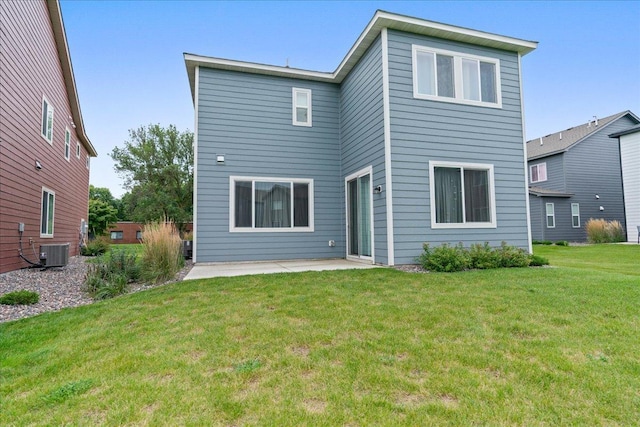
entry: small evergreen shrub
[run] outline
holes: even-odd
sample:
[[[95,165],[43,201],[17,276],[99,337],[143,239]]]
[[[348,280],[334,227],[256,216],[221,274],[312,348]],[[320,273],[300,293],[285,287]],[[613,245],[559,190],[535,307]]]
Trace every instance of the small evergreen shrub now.
[[[145,280],[152,282],[158,282],[172,278],[180,269],[184,265],[184,261],[182,253],[182,241],[173,223],[168,221],[145,224],[143,232],[144,238],[142,258],[143,262],[143,269],[142,273]]]
[[[624,230],[619,221],[615,220],[609,222],[603,219],[595,219],[591,218],[585,225],[588,243],[608,243],[621,242],[625,240]]]
[[[530,261],[529,265],[532,266],[540,266],[549,265],[549,260],[541,256],[537,255],[530,255]]]
[[[109,240],[106,237],[102,236],[92,240],[86,245],[81,247],[81,255],[86,256],[98,256],[104,254],[109,250],[110,244]]]
[[[554,243],[556,246],[569,246],[569,242],[565,241],[558,241]]]
[[[423,267],[429,271],[442,272],[453,272],[466,270],[471,267],[471,258],[468,252],[461,243],[455,246],[451,246],[446,243],[434,249],[430,248],[429,244],[425,243],[423,246],[423,253],[419,256],[418,260]]]
[[[9,305],[29,305],[36,304],[39,300],[39,294],[35,292],[26,290],[22,290],[18,291],[15,291],[5,294],[0,297],[0,304]]]

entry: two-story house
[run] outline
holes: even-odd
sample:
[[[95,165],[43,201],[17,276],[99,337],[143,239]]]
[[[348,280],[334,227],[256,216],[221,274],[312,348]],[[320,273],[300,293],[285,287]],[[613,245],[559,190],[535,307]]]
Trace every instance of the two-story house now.
[[[96,157],[96,152],[85,132],[59,3],[57,0],[0,1],[0,258],[0,273],[39,263],[40,244],[69,244],[69,256],[78,255],[82,228],[88,217],[88,196],[90,157]]]
[[[586,240],[585,223],[590,219],[617,220],[626,228],[620,149],[619,139],[608,137],[613,133],[624,131],[639,123],[640,119],[629,110],[600,119],[596,117],[580,125],[526,142],[529,170],[530,214],[533,240],[562,240],[580,242]]]
[[[414,263],[424,244],[488,242],[497,247],[502,241],[530,250],[521,74],[521,57],[535,49],[538,43],[385,12],[379,10],[334,72],[319,72],[188,54],[184,56],[195,109],[194,261],[211,262],[330,258],[344,258],[388,265]]]

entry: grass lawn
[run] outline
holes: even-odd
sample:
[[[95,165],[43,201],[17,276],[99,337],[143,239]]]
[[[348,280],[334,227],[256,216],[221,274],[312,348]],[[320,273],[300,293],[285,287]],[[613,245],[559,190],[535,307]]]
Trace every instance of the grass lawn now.
[[[640,415],[640,246],[602,245],[590,247],[535,247],[557,267],[466,272],[449,274],[414,274],[385,269],[265,275],[183,282],[86,306],[0,325],[0,425],[269,425],[528,425],[637,425]]]

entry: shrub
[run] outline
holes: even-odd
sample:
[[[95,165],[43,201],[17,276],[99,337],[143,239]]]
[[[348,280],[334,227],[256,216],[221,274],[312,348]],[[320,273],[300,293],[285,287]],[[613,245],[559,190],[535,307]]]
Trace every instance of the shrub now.
[[[10,292],[0,297],[0,304],[9,305],[29,305],[37,303],[39,300],[39,294],[35,292],[26,290],[16,291]]]
[[[102,236],[96,238],[92,240],[86,245],[81,247],[81,255],[86,256],[96,256],[104,254],[109,250],[110,244],[109,240],[106,237]]]
[[[438,272],[451,272],[462,271],[471,267],[471,258],[468,252],[461,243],[453,247],[446,243],[432,250],[427,242],[423,246],[423,252],[417,259],[423,267],[428,270]]]
[[[170,279],[177,273],[184,264],[184,260],[182,254],[182,242],[173,222],[168,221],[146,224],[143,231],[144,238],[142,260],[143,258],[143,277],[147,280],[153,282],[157,282]]]
[[[620,222],[616,220],[608,222],[603,219],[595,219],[591,218],[585,225],[588,243],[607,243],[620,242],[625,240],[624,230]]]
[[[90,265],[87,273],[85,277],[85,289],[94,299],[108,299],[126,293],[128,283],[138,280],[141,275],[140,267],[138,263],[136,254],[132,252],[118,250],[99,257],[96,263]]]
[[[530,255],[530,261],[529,265],[532,266],[540,266],[549,265],[549,263],[548,259],[538,255]]]
[[[530,257],[528,253],[522,249],[507,245],[506,242],[503,241],[500,248],[496,250],[499,254],[500,260],[500,267],[510,268],[517,267],[525,267],[529,265],[530,261]]]
[[[470,248],[469,253],[471,260],[471,267],[478,269],[486,269],[499,268],[501,264],[500,255],[499,253],[489,246],[488,241],[483,244],[472,244]]]
[[[558,241],[554,243],[556,246],[569,246],[569,242],[565,241]]]
[[[423,253],[416,259],[425,269],[436,272],[451,272],[460,271],[471,268],[480,269],[486,269],[520,267],[548,265],[549,261],[543,257],[531,255],[524,250],[507,244],[503,241],[499,248],[493,248],[486,242],[482,244],[472,244],[470,249],[465,249],[461,242],[455,246],[444,244],[432,250],[428,243],[423,244]]]

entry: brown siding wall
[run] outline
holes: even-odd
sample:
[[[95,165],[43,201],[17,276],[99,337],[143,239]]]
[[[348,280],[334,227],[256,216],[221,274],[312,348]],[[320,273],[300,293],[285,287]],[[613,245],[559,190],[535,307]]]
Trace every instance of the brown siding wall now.
[[[26,257],[37,262],[29,245],[29,239],[33,240],[37,252],[40,244],[70,243],[70,256],[78,254],[81,219],[88,219],[88,197],[89,171],[86,167],[87,150],[81,145],[80,159],[76,157],[77,136],[72,124],[70,108],[46,3],[40,1],[0,1],[0,273],[28,266],[18,255],[18,223],[24,223],[23,247]],[[43,186],[55,192],[54,238],[40,238],[41,195]],[[49,144],[41,135],[42,100],[44,95],[54,108],[53,143]],[[65,128],[71,132],[70,160],[65,160]],[[34,167],[37,159],[43,167],[40,171]]]
[[[145,225],[141,223],[131,222],[118,222],[108,230],[108,237],[112,231],[123,231],[123,238],[115,240],[113,239],[110,240],[112,244],[124,244],[141,243],[136,237],[137,231],[141,231]],[[191,232],[193,228],[193,223],[187,223],[185,229],[187,232]]]

